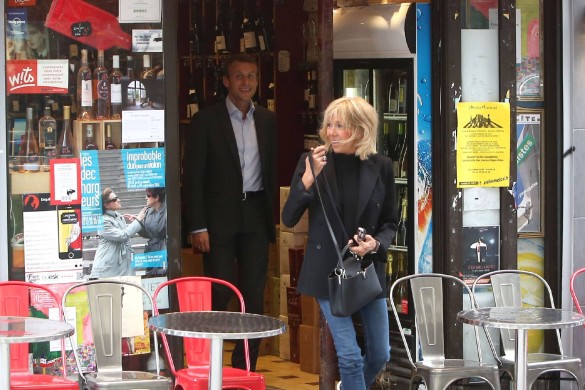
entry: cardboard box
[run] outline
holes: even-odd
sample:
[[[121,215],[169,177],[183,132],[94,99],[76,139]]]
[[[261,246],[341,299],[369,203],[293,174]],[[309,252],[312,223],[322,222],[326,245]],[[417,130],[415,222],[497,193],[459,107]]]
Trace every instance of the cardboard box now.
[[[282,207],[280,210],[280,230],[281,232],[304,233],[308,232],[309,224],[308,211],[306,211],[294,227],[289,227],[285,226],[282,222]]]
[[[283,333],[278,336],[279,353],[278,355],[281,359],[290,360],[290,339],[289,330],[287,326],[287,332]],[[288,324],[288,318],[284,315],[279,315],[279,319],[287,324]]]
[[[280,209],[282,210],[288,198],[290,191],[290,186],[283,186],[281,187],[280,188],[280,201],[279,199]]]
[[[301,371],[311,373],[319,373],[320,353],[320,328],[306,325],[300,325],[299,330],[299,344],[300,366]]]
[[[291,287],[297,287],[298,281],[300,274],[302,265],[304,258],[304,248],[290,248],[288,252],[289,252],[289,257],[290,281]]]
[[[270,277],[268,281],[268,287],[269,285],[268,292],[269,297],[268,304],[268,308],[267,312],[270,316],[274,317],[278,317],[280,314],[280,277]]]
[[[307,237],[307,233],[300,233],[284,232],[280,232],[279,248],[280,272],[288,274],[290,273],[288,250],[292,248],[304,248],[306,245]]]
[[[288,332],[290,336],[290,361],[296,363],[300,363],[300,353],[299,346],[300,348],[299,333],[299,328],[300,324],[295,324],[297,323],[291,324],[289,319],[289,323]]]
[[[292,287],[286,287],[287,299],[287,313],[290,327],[296,326],[297,328],[302,322],[302,318],[301,303],[300,294],[296,293],[296,288]]]
[[[290,285],[290,275],[286,274],[281,274],[279,287],[280,293],[280,299],[279,308],[280,306],[279,314],[285,316],[287,316],[287,295],[286,288],[291,286]]]
[[[311,296],[301,295],[301,304],[302,320],[302,324],[308,326],[319,327],[320,315],[320,307],[318,303],[315,298]]]

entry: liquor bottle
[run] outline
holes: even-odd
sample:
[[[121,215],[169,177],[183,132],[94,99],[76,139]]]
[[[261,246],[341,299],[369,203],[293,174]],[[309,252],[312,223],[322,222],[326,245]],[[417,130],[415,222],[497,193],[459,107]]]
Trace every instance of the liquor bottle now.
[[[223,3],[220,1],[218,8],[215,30],[214,37],[215,35],[213,53],[220,54],[229,53],[231,49],[230,41],[229,36],[226,32],[226,28],[224,22]]]
[[[267,96],[266,103],[268,110],[273,111],[275,111],[275,102],[274,93],[275,85],[274,81],[271,81],[268,86],[268,92]]]
[[[399,284],[395,290],[395,295],[393,298],[395,303],[398,307],[397,308],[398,312],[404,314],[408,314],[408,286],[407,281]],[[406,264],[407,257],[406,254],[402,252],[398,252],[398,269],[396,279],[400,278],[407,275]]]
[[[244,51],[250,53],[258,51],[258,47],[255,28],[254,27],[250,17],[250,13],[248,8],[248,4],[247,0],[244,0],[244,7],[241,26],[242,36],[244,44]]]
[[[404,133],[405,125],[403,122],[399,122],[397,128],[397,137],[391,157],[393,164],[393,168],[395,177],[398,178],[400,173],[400,167],[399,163],[401,154],[405,139],[403,138],[405,137]]]
[[[88,65],[88,54],[87,49],[81,49],[81,64],[77,74],[77,105],[78,111],[77,120],[90,120],[94,117],[92,113],[93,109],[92,73]]]
[[[49,105],[46,105],[44,109],[44,115],[39,120],[39,128],[40,148],[45,159],[45,164],[48,164],[48,161],[56,157],[57,126],[56,121],[51,115],[51,109]]]
[[[214,82],[214,86],[213,99],[215,103],[224,102],[226,95],[226,90],[223,84],[222,70],[220,64],[214,64],[213,67]]]
[[[122,111],[122,80],[123,76],[119,69],[119,55],[113,55],[112,60],[112,65],[113,69],[109,77],[110,91],[110,118],[118,120],[121,119]]]
[[[398,111],[397,89],[393,82],[390,83],[389,92],[389,113],[397,113]]]
[[[83,147],[84,150],[96,150],[98,149],[97,145],[95,141],[94,134],[93,124],[89,124],[86,126],[85,141]]]
[[[93,83],[94,89],[93,93],[94,103],[94,118],[101,120],[109,118],[110,91],[109,80],[109,73],[104,64],[104,50],[98,50],[97,65],[94,70],[93,77]]]
[[[385,122],[383,128],[383,133],[382,146],[381,151],[384,156],[390,157],[391,153],[390,146],[389,123]]]
[[[128,81],[128,86],[126,92],[127,105],[132,106],[136,105],[136,88],[132,85],[135,80],[134,67],[134,62],[132,56],[127,56],[127,63],[126,74],[123,79]]]
[[[254,22],[256,34],[258,41],[259,50],[263,52],[270,52],[272,48],[272,43],[270,33],[267,27],[264,19],[262,13],[262,5],[260,0],[256,0],[256,17]]]
[[[191,118],[196,113],[199,111],[199,104],[196,85],[195,86],[195,82],[193,82],[189,84],[191,84],[191,89],[190,87],[188,95],[187,114],[187,118]]]
[[[111,133],[111,126],[112,125],[108,124],[106,126],[106,134],[105,145],[105,150],[111,150],[118,149],[118,147],[114,144]]]
[[[74,158],[73,145],[73,135],[71,126],[70,113],[70,106],[63,106],[63,127],[59,139],[57,146],[57,152],[59,158]]]
[[[19,169],[20,172],[38,172],[40,169],[40,155],[39,148],[35,134],[33,119],[33,107],[27,107],[26,112],[26,124],[25,133],[23,137],[23,142],[19,149],[20,162]]]
[[[399,78],[398,83],[398,113],[406,114],[406,111],[407,86],[405,74],[403,75]]]
[[[399,160],[399,176],[397,176],[402,178],[407,177],[408,163],[408,144],[407,133],[405,129],[404,131],[404,139],[400,157]],[[405,124],[403,124],[403,127],[406,128]]]
[[[407,206],[408,202],[406,192],[404,192],[402,197],[401,204],[401,216],[398,224],[397,233],[397,246],[406,246],[407,240],[407,219],[408,215]]]

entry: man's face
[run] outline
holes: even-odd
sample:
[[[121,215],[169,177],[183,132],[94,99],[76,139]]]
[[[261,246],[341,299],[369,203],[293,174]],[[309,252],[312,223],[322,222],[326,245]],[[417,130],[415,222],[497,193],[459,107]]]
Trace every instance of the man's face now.
[[[228,69],[228,74],[223,76],[223,82],[228,91],[228,96],[236,106],[245,105],[249,104],[256,91],[258,84],[258,70],[256,65],[243,62],[233,62]]]
[[[34,50],[41,51],[45,49],[45,41],[44,43],[45,38],[44,31],[36,26],[28,26],[28,44],[30,48]]]

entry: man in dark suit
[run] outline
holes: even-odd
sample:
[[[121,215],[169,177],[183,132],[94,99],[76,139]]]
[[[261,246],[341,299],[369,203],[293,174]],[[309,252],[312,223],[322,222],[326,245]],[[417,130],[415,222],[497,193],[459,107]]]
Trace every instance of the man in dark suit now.
[[[254,57],[244,54],[238,54],[229,58],[225,65],[223,83],[229,92],[225,101],[198,113],[193,117],[190,136],[186,146],[183,171],[185,190],[184,204],[186,208],[189,231],[192,235],[193,248],[204,253],[204,272],[208,276],[227,280],[239,288],[243,296],[247,312],[263,314],[263,297],[268,261],[268,243],[275,240],[275,228],[273,214],[273,204],[276,187],[276,119],[274,113],[251,102],[258,86],[258,67]],[[231,297],[227,289],[222,287],[213,290],[213,310],[225,310]],[[232,367],[245,368],[243,342],[238,341],[232,356]],[[249,340],[251,370],[255,370],[260,339]]]

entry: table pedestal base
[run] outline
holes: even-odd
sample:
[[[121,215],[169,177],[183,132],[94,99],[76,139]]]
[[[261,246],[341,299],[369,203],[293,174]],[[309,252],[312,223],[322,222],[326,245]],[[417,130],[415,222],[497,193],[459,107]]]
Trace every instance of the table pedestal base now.
[[[208,389],[212,390],[221,390],[222,386],[223,362],[223,339],[219,338],[211,338],[210,359],[210,376]]]
[[[527,373],[527,331],[524,329],[516,329],[516,335],[515,350],[516,362],[514,371],[514,375],[515,389],[527,389],[526,383],[527,379],[526,377]]]

